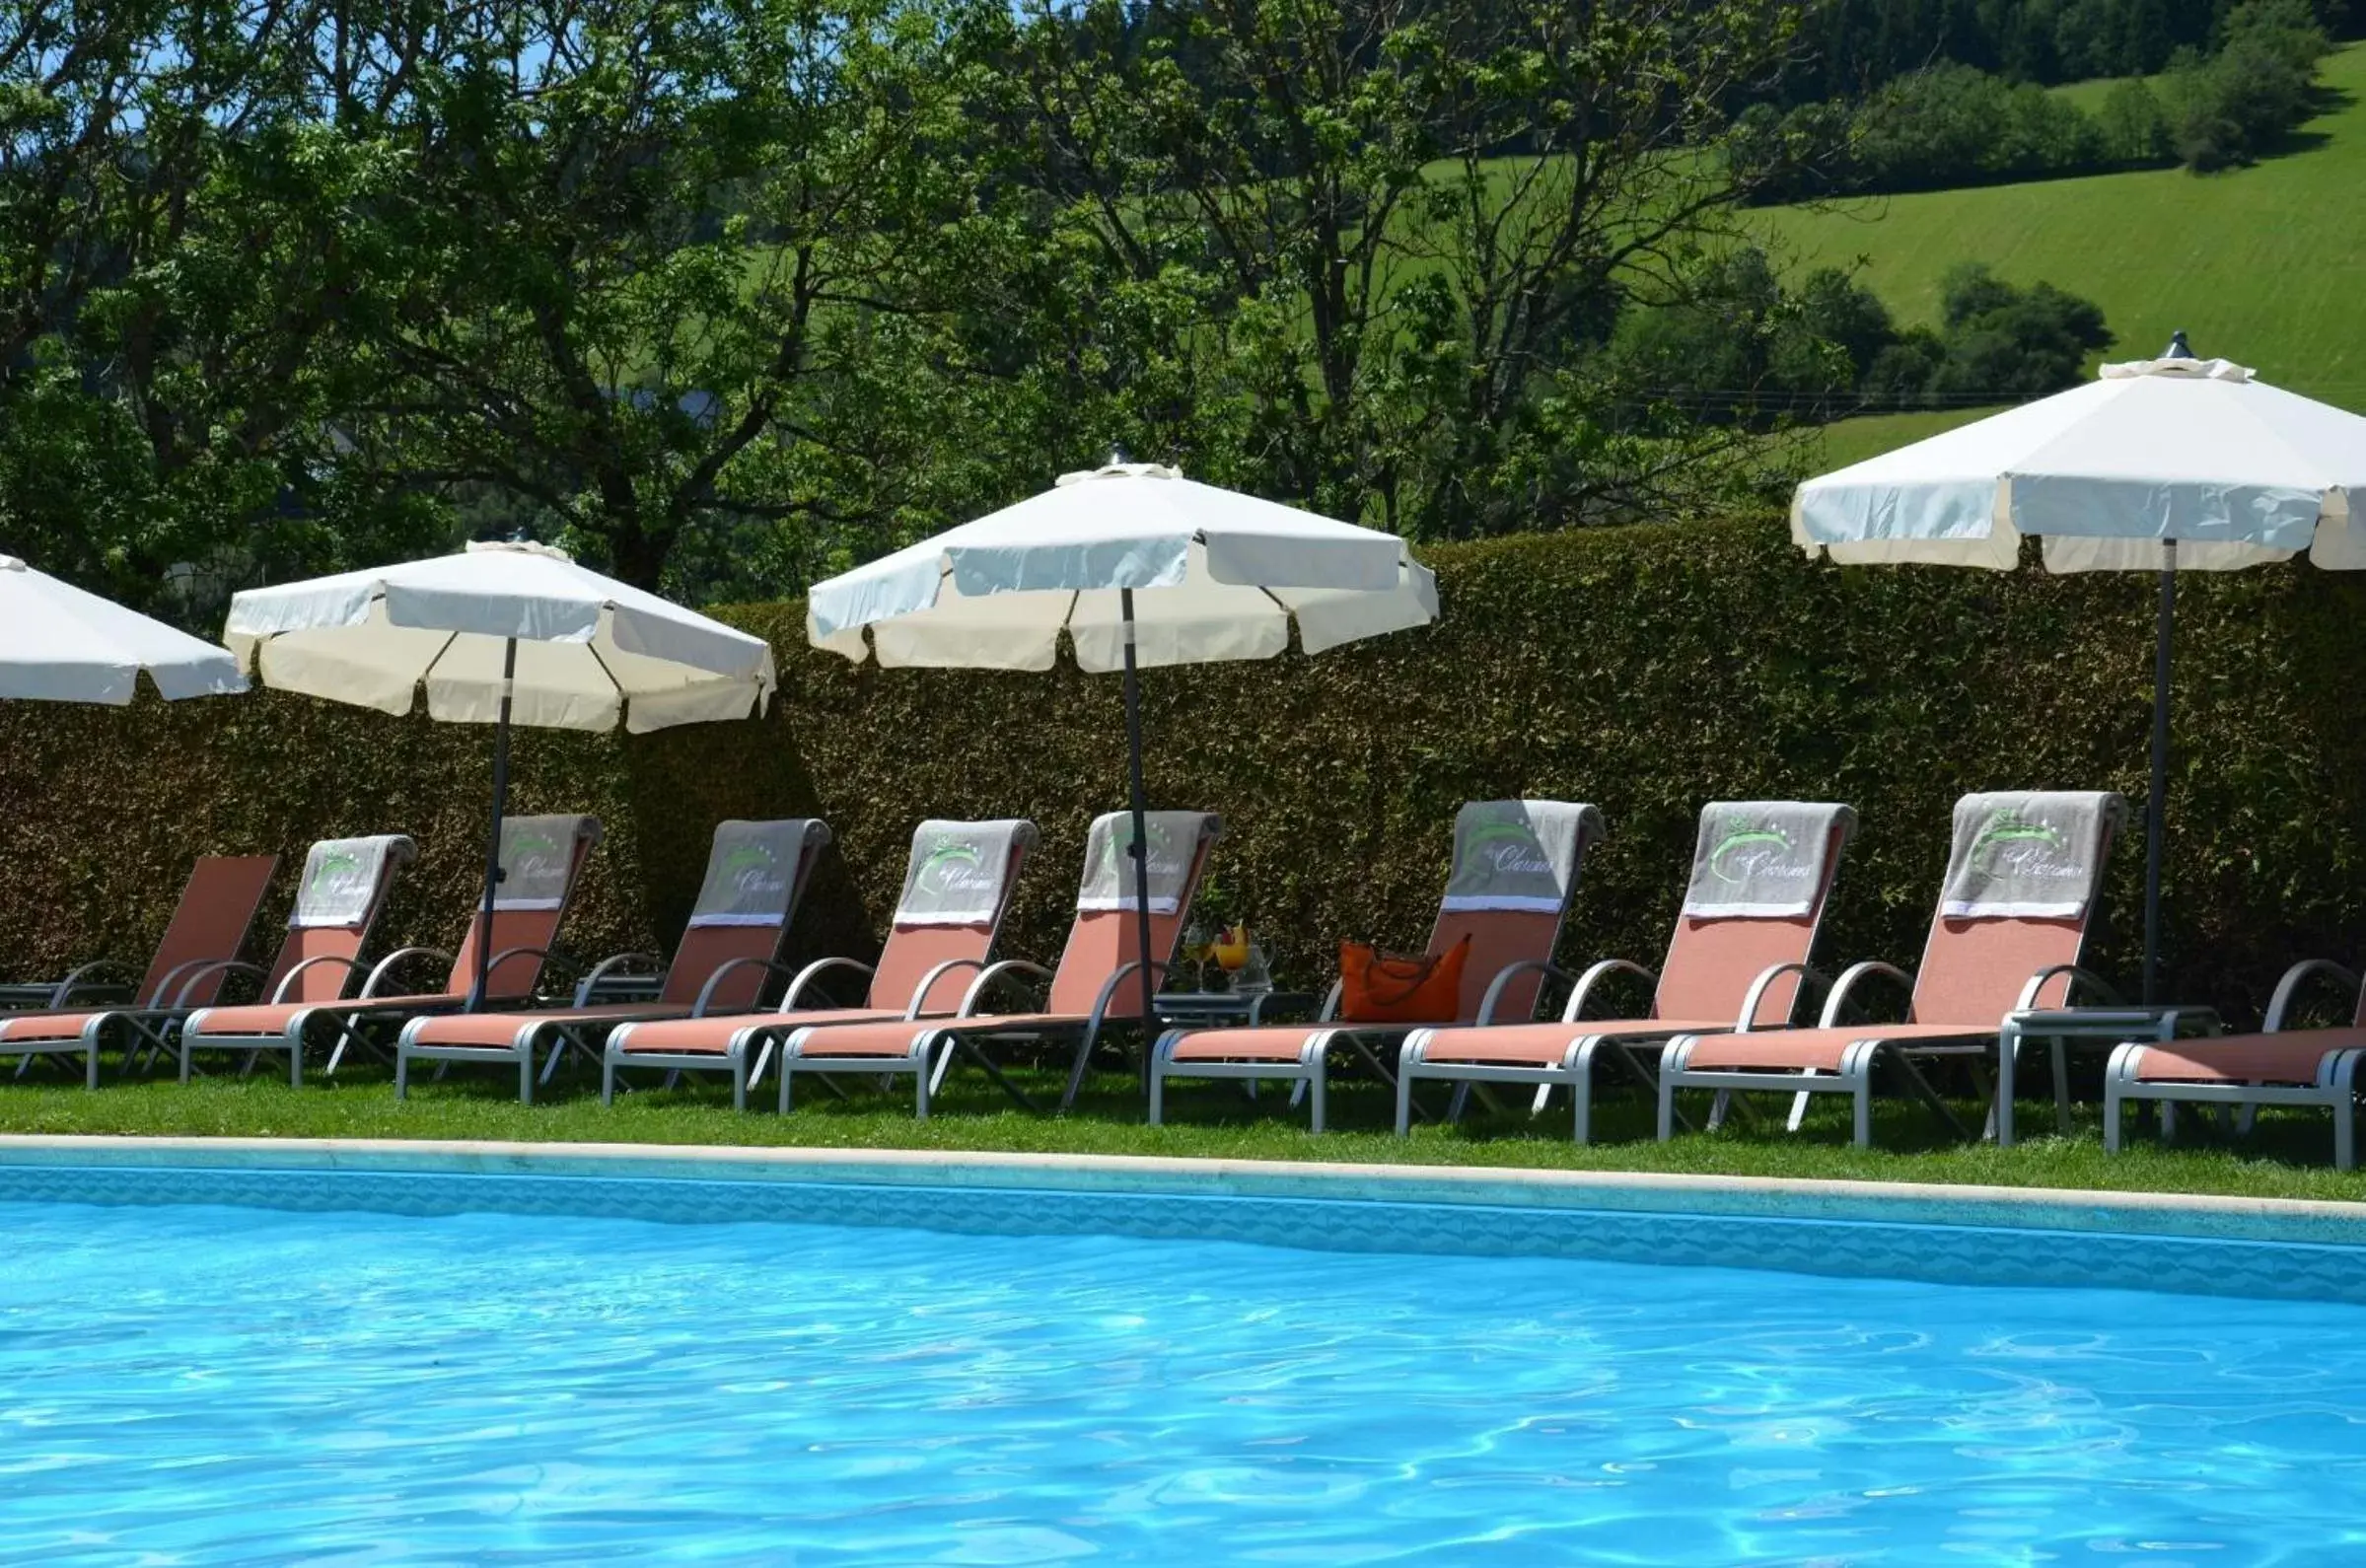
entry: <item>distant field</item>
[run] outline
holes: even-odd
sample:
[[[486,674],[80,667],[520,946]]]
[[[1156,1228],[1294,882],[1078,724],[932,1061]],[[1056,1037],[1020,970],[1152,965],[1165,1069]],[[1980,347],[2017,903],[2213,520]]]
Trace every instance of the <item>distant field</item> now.
[[[2211,177],[2157,171],[1873,199],[1823,212],[1781,208],[1765,214],[1769,234],[1800,265],[1868,261],[1863,275],[1905,321],[1934,320],[1941,275],[1961,260],[1984,261],[2014,282],[2049,281],[2099,302],[2117,337],[2114,356],[2151,355],[2179,328],[2187,329],[2197,352],[2231,358],[2295,391],[2366,412],[2366,44],[2352,44],[2327,59],[2322,75],[2333,106],[2303,129],[2301,146],[2253,168]],[[1829,432],[1837,463],[1884,450],[1867,442],[1910,440],[1944,427],[1950,415],[1851,421]],[[2084,84],[2079,93],[2099,100],[2109,84]]]

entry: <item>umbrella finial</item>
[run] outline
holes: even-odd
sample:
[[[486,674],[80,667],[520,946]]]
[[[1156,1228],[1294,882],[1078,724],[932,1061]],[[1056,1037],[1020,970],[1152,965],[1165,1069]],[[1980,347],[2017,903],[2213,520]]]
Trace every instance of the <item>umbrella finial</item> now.
[[[1126,465],[1130,461],[1121,444],[1111,443],[1105,466],[1114,468]]]
[[[2183,329],[2173,330],[2172,339],[2160,357],[2171,360],[2195,358],[2188,344],[2187,332]]]

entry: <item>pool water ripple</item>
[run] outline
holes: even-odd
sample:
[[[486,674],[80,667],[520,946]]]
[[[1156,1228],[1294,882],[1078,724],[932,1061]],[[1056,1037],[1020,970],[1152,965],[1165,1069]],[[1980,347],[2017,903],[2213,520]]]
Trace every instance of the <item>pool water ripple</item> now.
[[[1308,1252],[1232,1244],[476,1214],[429,1218],[219,1208],[0,1204],[10,1258],[0,1293],[0,1563],[2333,1563],[2366,1560],[2366,1317],[2356,1306],[1936,1284],[1564,1260]]]

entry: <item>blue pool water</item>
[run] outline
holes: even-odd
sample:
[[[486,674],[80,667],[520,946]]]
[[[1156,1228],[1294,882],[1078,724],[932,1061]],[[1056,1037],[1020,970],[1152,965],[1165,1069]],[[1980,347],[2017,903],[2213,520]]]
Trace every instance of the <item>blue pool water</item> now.
[[[438,1216],[0,1202],[0,1562],[179,1563],[2338,1563],[2366,1561],[2366,1308],[1928,1283],[1571,1261],[1307,1252],[1232,1244],[496,1215]]]

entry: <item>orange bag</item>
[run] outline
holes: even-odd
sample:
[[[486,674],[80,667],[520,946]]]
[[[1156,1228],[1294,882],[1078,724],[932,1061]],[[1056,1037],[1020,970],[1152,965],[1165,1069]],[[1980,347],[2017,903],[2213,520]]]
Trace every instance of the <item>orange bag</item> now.
[[[1458,1019],[1463,976],[1471,944],[1468,935],[1443,954],[1435,956],[1386,955],[1368,944],[1343,940],[1340,948],[1341,1001],[1339,1018],[1350,1023],[1444,1024]]]

